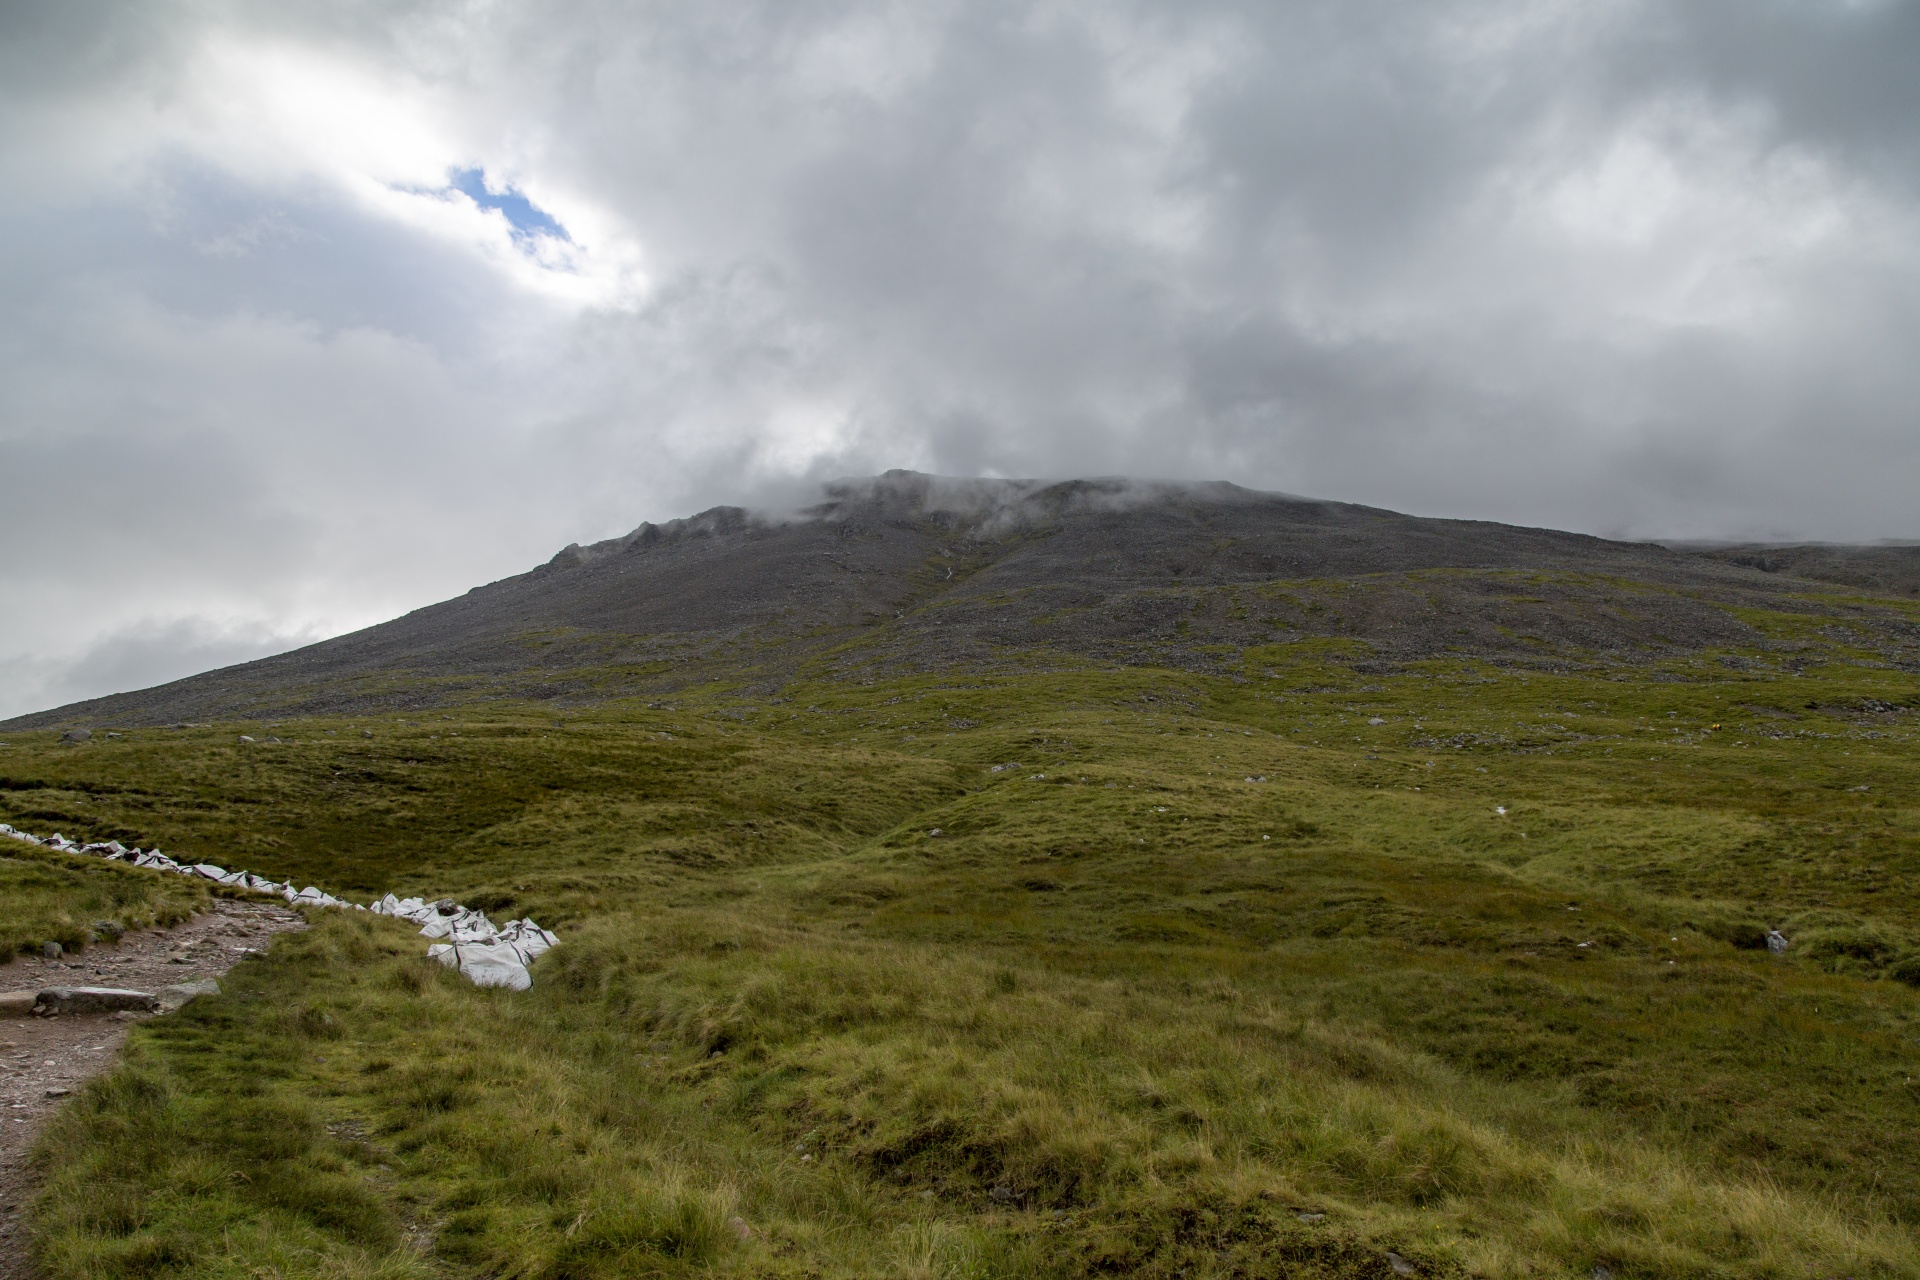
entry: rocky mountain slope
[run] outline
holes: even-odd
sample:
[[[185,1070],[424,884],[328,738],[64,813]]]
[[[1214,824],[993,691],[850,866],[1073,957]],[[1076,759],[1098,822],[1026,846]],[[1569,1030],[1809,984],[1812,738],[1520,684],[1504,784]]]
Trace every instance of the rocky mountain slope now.
[[[1484,522],[1419,518],[1361,506],[1250,491],[1228,483],[1176,484],[1107,479],[1060,482],[964,480],[897,471],[828,485],[818,505],[778,515],[725,506],[587,547],[570,546],[542,566],[368,629],[253,663],[19,718],[9,726],[144,724],[222,717],[407,709],[486,697],[598,698],[673,691],[694,680],[744,680],[764,689],[808,661],[892,669],[1025,661],[1041,650],[1112,662],[1211,668],[1241,661],[1246,647],[1320,637],[1348,642],[1356,663],[1396,664],[1449,652],[1552,665],[1645,661],[1758,638],[1729,608],[1823,590],[1798,574],[1804,559],[1830,581],[1850,567],[1843,548],[1759,564],[1747,550],[1699,552]],[[1912,661],[1915,640],[1905,622],[1856,607],[1805,602],[1791,607],[1844,614],[1894,661]],[[1875,582],[1892,571],[1874,561],[1840,582]]]
[[[1702,555],[1727,563],[1752,568],[1771,574],[1782,574],[1850,587],[1875,594],[1920,597],[1920,544],[1884,544],[1861,546],[1826,544],[1777,545],[1773,544],[1740,544],[1699,548]]]

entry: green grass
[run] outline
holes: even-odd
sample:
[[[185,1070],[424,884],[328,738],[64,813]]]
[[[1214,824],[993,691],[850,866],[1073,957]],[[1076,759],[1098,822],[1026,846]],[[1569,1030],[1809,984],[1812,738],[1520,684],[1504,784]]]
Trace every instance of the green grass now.
[[[98,859],[54,853],[8,838],[0,846],[0,956],[39,950],[49,941],[76,952],[112,929],[147,928],[173,924],[206,907],[209,882],[162,876]]]
[[[443,714],[142,731],[73,748],[44,733],[12,734],[0,817],[26,829],[137,841],[342,892],[434,891],[561,929],[530,993],[480,991],[422,959],[423,944],[395,921],[332,914],[232,972],[224,994],[140,1029],[124,1066],[80,1095],[46,1136],[35,1245],[50,1276],[1084,1276],[1388,1275],[1388,1249],[1433,1275],[1920,1276],[1920,878],[1913,726],[1915,679],[1783,615],[1743,618],[1777,645],[1557,675],[1457,660],[1364,676],[1341,640],[1246,649],[1237,676],[1089,665],[1049,654],[936,676],[818,675],[770,694],[711,679],[672,698],[558,710],[500,703]],[[1795,939],[1784,960],[1759,945],[1771,926]]]

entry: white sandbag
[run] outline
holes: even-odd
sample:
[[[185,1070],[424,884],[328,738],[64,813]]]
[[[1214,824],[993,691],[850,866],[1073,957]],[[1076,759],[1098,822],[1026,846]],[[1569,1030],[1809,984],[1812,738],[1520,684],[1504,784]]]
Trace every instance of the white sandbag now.
[[[192,865],[191,870],[201,876],[208,879],[223,883],[227,882],[229,873],[225,869],[214,864],[203,863]]]
[[[493,941],[499,937],[500,931],[482,912],[463,910],[448,918],[452,926],[451,935],[452,941],[482,943]]]
[[[503,941],[511,942],[530,958],[536,957],[548,950],[558,941],[552,933],[538,927],[530,918],[513,921],[502,927],[500,936]]]
[[[496,986],[516,990],[525,990],[531,987],[531,976],[522,957],[509,945],[452,944],[440,943],[429,947],[427,956],[450,968],[455,968],[477,986]]]
[[[531,976],[522,957],[508,944],[454,944],[451,949],[456,956],[458,970],[478,987],[503,987],[515,991],[531,988]]]

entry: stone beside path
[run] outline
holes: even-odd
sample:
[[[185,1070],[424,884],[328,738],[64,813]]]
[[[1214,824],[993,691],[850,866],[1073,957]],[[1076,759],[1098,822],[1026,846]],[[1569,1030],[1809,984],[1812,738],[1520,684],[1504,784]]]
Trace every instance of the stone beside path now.
[[[35,1280],[26,1258],[25,1214],[33,1189],[25,1160],[42,1125],[73,1091],[112,1065],[132,1023],[157,1015],[125,1011],[0,1017],[0,1280]],[[56,958],[19,957],[0,965],[0,991],[38,993],[57,988],[99,987],[153,993],[165,1008],[183,994],[166,989],[216,980],[244,957],[264,951],[274,934],[307,927],[301,914],[273,902],[220,900],[205,914],[170,929],[128,932],[117,942],[93,943],[85,951]]]

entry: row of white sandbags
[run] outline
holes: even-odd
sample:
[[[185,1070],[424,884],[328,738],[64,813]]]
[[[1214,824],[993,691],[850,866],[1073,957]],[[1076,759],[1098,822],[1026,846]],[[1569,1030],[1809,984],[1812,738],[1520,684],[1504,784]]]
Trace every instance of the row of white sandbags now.
[[[199,876],[229,886],[280,896],[293,905],[365,910],[422,924],[421,933],[428,938],[448,940],[429,945],[428,956],[468,976],[476,985],[524,990],[531,986],[531,962],[558,942],[556,936],[526,918],[498,927],[483,914],[445,899],[430,903],[420,898],[401,899],[390,893],[370,906],[339,899],[312,886],[301,890],[243,871],[230,872],[212,863],[185,864],[154,850],[130,849],[115,841],[82,845],[57,834],[43,839],[0,822],[0,835],[60,851],[105,857],[149,868]]]
[[[448,940],[431,944],[427,955],[467,975],[476,985],[526,989],[531,983],[529,968],[533,960],[556,944],[558,938],[529,919],[511,921],[496,927],[484,914],[445,899],[431,904],[420,898],[400,899],[390,893],[370,907],[371,911],[421,923],[423,936]]]

